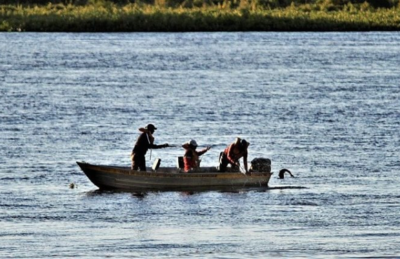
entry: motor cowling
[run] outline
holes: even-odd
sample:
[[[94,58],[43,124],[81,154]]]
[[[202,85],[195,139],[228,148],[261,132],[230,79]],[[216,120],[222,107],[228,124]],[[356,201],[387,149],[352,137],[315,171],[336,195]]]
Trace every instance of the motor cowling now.
[[[271,172],[271,160],[267,158],[255,158],[251,161],[251,165],[250,170],[256,172]]]

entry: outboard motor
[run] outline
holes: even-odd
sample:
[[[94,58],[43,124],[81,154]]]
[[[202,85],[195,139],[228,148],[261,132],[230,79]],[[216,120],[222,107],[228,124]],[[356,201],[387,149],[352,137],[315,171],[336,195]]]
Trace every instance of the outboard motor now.
[[[267,158],[255,158],[251,161],[251,165],[250,170],[254,171],[255,172],[271,172],[271,160]]]

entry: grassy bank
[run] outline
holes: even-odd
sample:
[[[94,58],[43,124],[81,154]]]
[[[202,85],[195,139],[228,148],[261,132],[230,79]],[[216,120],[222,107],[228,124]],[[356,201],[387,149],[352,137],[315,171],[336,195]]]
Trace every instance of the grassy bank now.
[[[335,8],[331,6],[315,5],[292,5],[288,7],[271,9],[267,7],[258,5],[256,1],[241,0],[235,7],[227,2],[218,5],[188,6],[168,7],[162,0],[158,0],[155,4],[134,4],[118,5],[108,2],[104,2],[78,6],[77,5],[51,4],[43,6],[0,5],[0,31],[68,32],[162,32],[201,31],[366,31],[377,30],[381,31],[400,30],[400,7],[385,9],[374,9],[366,3],[356,6],[349,4],[340,8]]]

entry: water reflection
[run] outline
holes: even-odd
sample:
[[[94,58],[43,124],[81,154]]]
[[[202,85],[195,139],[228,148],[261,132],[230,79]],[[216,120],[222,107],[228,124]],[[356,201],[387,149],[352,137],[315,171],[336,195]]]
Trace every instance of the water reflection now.
[[[264,187],[242,188],[234,188],[236,189],[228,188],[214,188],[216,189],[208,188],[195,188],[195,190],[189,191],[172,190],[158,191],[134,191],[115,189],[117,190],[108,190],[98,189],[89,191],[83,193],[87,197],[92,197],[109,195],[120,194],[129,194],[135,198],[142,199],[152,194],[157,194],[176,193],[182,196],[189,196],[206,193],[228,193],[233,194],[252,193],[252,192],[256,193],[260,193],[267,192],[275,190],[296,189],[308,189],[308,187],[300,186],[276,186],[272,187]]]

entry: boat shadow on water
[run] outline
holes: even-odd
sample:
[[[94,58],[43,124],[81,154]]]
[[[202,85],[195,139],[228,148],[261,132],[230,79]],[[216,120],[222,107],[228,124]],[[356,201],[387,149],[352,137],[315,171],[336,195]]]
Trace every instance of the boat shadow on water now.
[[[83,194],[88,197],[95,197],[108,195],[121,194],[126,194],[126,193],[130,194],[134,197],[139,198],[144,198],[150,194],[154,194],[171,193],[171,192],[178,193],[184,195],[192,195],[210,192],[229,193],[241,193],[258,192],[256,193],[267,192],[276,190],[299,189],[308,189],[307,187],[299,186],[275,186],[273,187],[265,187],[243,188],[244,189],[238,188],[217,188],[213,189],[207,188],[199,188],[195,190],[161,190],[163,191],[158,190],[138,191],[134,191],[115,189],[97,189],[85,192]]]

